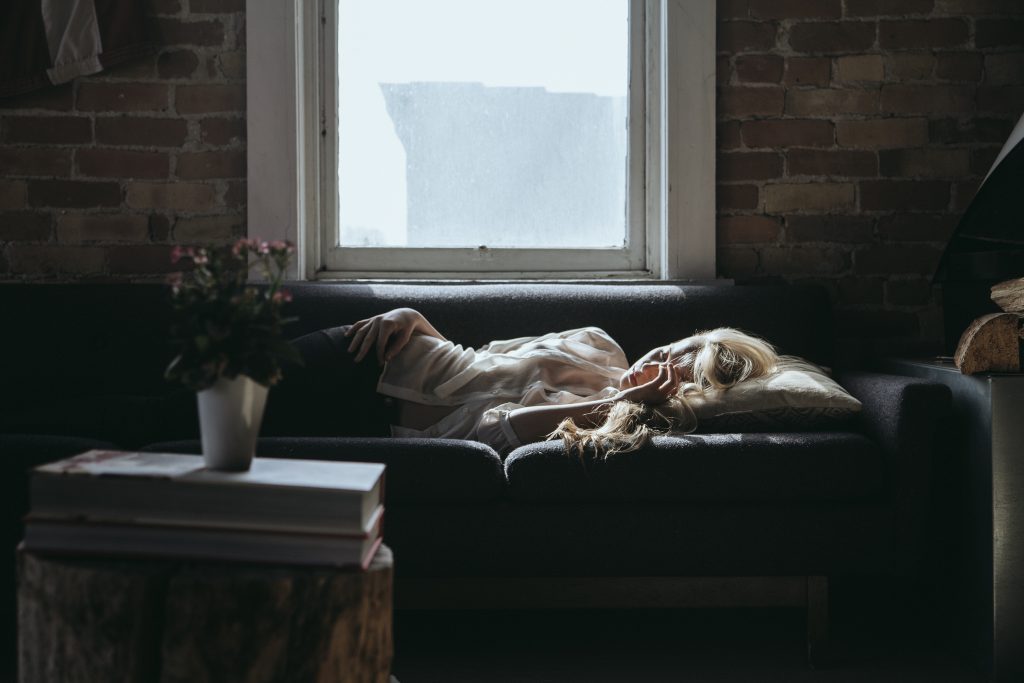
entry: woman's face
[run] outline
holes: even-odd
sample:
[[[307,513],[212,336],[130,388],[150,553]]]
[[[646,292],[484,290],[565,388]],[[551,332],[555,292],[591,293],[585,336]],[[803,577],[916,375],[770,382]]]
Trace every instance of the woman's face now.
[[[703,337],[695,337],[686,338],[664,346],[654,348],[633,364],[622,376],[619,383],[620,388],[626,388],[641,385],[654,379],[657,375],[660,366],[667,363],[674,365],[680,372],[680,377],[683,382],[691,382],[693,378],[693,366],[697,353],[703,345]]]

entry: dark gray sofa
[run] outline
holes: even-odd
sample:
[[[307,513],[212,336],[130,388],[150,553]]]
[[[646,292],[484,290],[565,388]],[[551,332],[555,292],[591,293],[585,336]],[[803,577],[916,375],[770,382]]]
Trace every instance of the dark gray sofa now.
[[[780,579],[780,595],[800,591],[802,577],[913,575],[922,559],[934,433],[950,402],[946,387],[914,379],[837,368],[836,378],[865,405],[857,422],[836,431],[663,436],[641,451],[603,462],[569,459],[555,442],[528,444],[503,459],[486,445],[470,442],[367,438],[338,432],[330,416],[362,407],[348,402],[328,371],[308,367],[271,391],[259,455],[377,461],[388,464],[385,538],[396,554],[398,604],[520,604],[535,602],[560,602],[573,590],[595,593],[593,604],[682,604],[701,585],[684,582],[693,577]],[[0,343],[5,391],[0,402],[0,454],[5,470],[5,497],[12,502],[2,540],[9,557],[19,535],[28,466],[101,445],[198,453],[198,430],[193,396],[162,381],[162,372],[171,354],[166,338],[169,311],[164,287],[156,285],[46,285],[0,284],[0,305],[6,326]],[[705,328],[728,324],[764,336],[785,352],[831,367],[833,338],[830,305],[823,290],[798,286],[693,286],[666,284],[308,284],[294,284],[292,337],[343,324],[398,306],[417,307],[449,338],[466,345],[587,325],[606,328],[633,360],[648,349]],[[757,582],[726,588],[730,595],[757,599]],[[12,596],[8,562],[5,598]],[[619,595],[615,586],[633,586]],[[645,594],[644,585],[662,587]]]

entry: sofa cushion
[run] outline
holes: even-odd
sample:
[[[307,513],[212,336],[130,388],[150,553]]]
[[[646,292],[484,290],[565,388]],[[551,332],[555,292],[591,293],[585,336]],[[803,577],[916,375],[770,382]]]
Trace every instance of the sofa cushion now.
[[[257,456],[281,458],[369,462],[378,462],[386,464],[385,485],[385,503],[462,503],[492,501],[504,496],[505,482],[499,455],[492,449],[482,443],[455,440],[395,439],[333,437],[264,437],[257,441]],[[145,446],[144,451],[201,454],[200,442],[195,440],[155,443]]]
[[[747,380],[724,390],[711,390],[690,398],[689,403],[697,418],[697,431],[725,433],[747,432],[812,431],[836,428],[850,423],[861,409],[861,403],[827,375],[825,370],[799,357],[783,356],[778,363],[776,371],[765,376]]]
[[[860,434],[844,432],[811,432],[803,433],[709,434],[655,437],[650,444],[637,451],[601,459],[567,456],[560,441],[531,444],[513,451],[504,463],[511,498],[518,500],[539,501],[589,501],[634,502],[638,501],[765,502],[845,501],[876,499],[884,492],[885,483],[882,456],[875,444]]]

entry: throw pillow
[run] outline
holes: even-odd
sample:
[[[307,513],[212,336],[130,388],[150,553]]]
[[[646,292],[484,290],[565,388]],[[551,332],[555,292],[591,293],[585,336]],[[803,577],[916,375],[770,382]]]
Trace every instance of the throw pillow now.
[[[798,431],[833,429],[847,425],[860,411],[861,403],[827,375],[825,370],[799,357],[783,356],[779,361],[776,371],[766,376],[745,381],[725,390],[711,391],[689,400],[698,420],[697,432],[731,432]]]

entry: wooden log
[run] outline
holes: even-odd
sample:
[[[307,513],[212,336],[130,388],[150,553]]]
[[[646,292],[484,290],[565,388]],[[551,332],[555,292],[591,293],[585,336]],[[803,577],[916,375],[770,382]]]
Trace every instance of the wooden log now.
[[[116,561],[43,557],[19,551],[19,674],[21,683],[62,681],[79,682],[244,683],[315,681],[319,682],[388,683],[392,653],[392,554],[382,545],[368,571],[142,560]]]
[[[1024,313],[1024,277],[1001,282],[991,287],[991,298],[1003,311],[1021,314]]]
[[[962,335],[954,356],[954,362],[962,374],[975,374],[981,372],[1020,372],[1020,366],[1020,319],[1015,313],[993,313],[981,317],[972,322]]]

